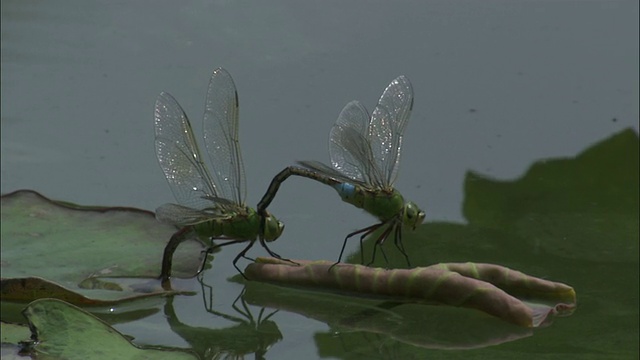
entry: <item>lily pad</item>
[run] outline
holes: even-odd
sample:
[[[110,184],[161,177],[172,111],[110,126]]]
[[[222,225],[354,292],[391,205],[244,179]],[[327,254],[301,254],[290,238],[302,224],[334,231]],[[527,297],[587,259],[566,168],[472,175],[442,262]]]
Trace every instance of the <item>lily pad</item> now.
[[[1,322],[0,327],[2,329],[1,333],[2,343],[10,343],[17,344],[21,341],[27,340],[30,338],[30,334],[29,328],[24,325]]]
[[[106,323],[80,308],[56,299],[40,299],[29,304],[23,312],[29,323],[34,341],[31,351],[40,359],[81,359],[85,360],[96,359],[198,359],[196,355],[190,352],[174,349],[142,348],[135,345],[125,336],[121,334]]]
[[[26,342],[31,342],[30,338],[31,334],[30,329],[25,325],[9,323],[4,321],[0,323],[0,333],[2,338],[0,351],[1,351],[1,359],[30,359],[30,357],[21,354],[23,346],[22,344]]]
[[[501,181],[471,172],[465,180],[465,199],[463,211],[471,226],[499,230],[521,240],[518,245],[527,251],[543,252],[564,258],[574,259],[633,263],[637,261],[639,224],[638,220],[639,178],[638,170],[639,156],[639,137],[633,129],[627,129],[591,147],[574,158],[544,160],[534,164],[523,177],[514,181]],[[622,252],[614,251],[621,248],[626,250]]]
[[[53,201],[33,191],[22,190],[2,196],[2,247],[1,251],[2,289],[2,300],[15,301],[29,301],[44,297],[55,297],[77,304],[104,305],[111,302],[166,293],[156,279],[159,275],[163,248],[177,228],[157,222],[152,212],[132,208],[112,207],[85,207],[58,201]],[[204,244],[193,239],[182,244],[175,256],[176,272],[180,275],[193,275],[201,263]]]

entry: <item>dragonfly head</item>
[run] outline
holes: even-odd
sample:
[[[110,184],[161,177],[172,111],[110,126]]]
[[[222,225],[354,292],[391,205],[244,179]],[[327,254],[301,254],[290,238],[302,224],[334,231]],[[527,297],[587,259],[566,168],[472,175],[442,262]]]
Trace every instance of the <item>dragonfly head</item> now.
[[[425,216],[425,212],[420,209],[415,203],[411,202],[406,202],[403,209],[402,220],[403,224],[414,229],[423,222]]]
[[[282,233],[284,229],[284,224],[273,216],[270,214],[268,212],[264,219],[264,231],[263,236],[264,240],[270,242],[276,240]]]

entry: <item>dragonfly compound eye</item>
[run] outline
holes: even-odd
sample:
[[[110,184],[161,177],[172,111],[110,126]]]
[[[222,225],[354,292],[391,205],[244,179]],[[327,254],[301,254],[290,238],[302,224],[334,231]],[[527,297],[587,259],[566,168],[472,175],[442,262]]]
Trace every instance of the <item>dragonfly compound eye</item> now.
[[[273,216],[269,216],[265,218],[264,239],[267,241],[273,241],[277,239],[282,233],[284,229],[284,224]]]
[[[409,202],[405,204],[403,217],[403,221],[404,225],[414,228],[422,223],[425,217],[425,213],[421,210],[420,210],[416,204],[412,202]]]

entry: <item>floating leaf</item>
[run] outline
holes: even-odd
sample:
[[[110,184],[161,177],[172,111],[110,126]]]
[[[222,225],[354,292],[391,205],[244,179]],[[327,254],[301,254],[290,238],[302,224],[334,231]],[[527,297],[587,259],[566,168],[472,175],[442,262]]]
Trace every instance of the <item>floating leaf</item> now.
[[[55,297],[78,304],[107,304],[111,302],[166,293],[155,279],[159,276],[163,247],[176,229],[157,222],[151,212],[129,208],[84,207],[48,199],[32,191],[23,190],[2,196],[2,247],[1,258],[2,280],[2,300],[17,301],[29,301],[43,297]],[[176,270],[183,274],[193,274],[201,263],[201,251],[204,247],[200,241],[188,241],[183,244],[175,256]]]
[[[0,323],[2,329],[1,333],[2,343],[10,343],[17,344],[21,341],[28,340],[30,337],[30,333],[29,328],[23,325],[18,324],[14,324],[3,322]]]
[[[147,349],[136,346],[126,337],[101,320],[79,308],[65,302],[54,299],[40,299],[29,304],[23,312],[29,323],[33,338],[36,342],[32,350],[39,359],[81,359],[86,360],[101,359],[197,359],[194,353],[173,349]]]
[[[1,355],[2,359],[26,359],[31,357],[23,357],[20,355],[26,343],[32,343],[30,330],[28,326],[24,325],[3,322],[0,323],[0,332],[2,339],[1,344]]]
[[[639,179],[638,168],[640,148],[638,135],[633,129],[627,129],[591,147],[574,158],[545,160],[534,163],[524,176],[514,181],[500,181],[474,173],[468,173],[465,182],[465,199],[463,210],[470,226],[496,230],[510,235],[512,239],[520,239],[517,243],[522,252],[527,251],[545,252],[564,258],[599,261],[626,262],[630,263],[637,262],[639,225],[638,218]],[[624,252],[612,251],[617,248],[626,248]]]

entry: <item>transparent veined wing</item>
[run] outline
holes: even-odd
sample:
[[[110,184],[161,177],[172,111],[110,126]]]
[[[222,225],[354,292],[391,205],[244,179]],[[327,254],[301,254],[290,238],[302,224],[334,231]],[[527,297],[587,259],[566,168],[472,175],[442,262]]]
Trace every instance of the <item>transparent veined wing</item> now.
[[[328,177],[337,181],[342,182],[353,183],[361,185],[366,186],[367,184],[347,177],[333,168],[321,162],[317,161],[297,161],[298,164],[321,175]]]
[[[156,154],[161,167],[173,193],[179,204],[196,209],[205,209],[213,205],[210,199],[218,197],[218,193],[210,175],[205,166],[189,121],[184,111],[175,99],[169,93],[161,92],[156,101],[154,115]]]
[[[205,144],[210,158],[214,176],[214,181],[220,197],[231,200],[240,205],[244,205],[246,194],[246,183],[243,163],[239,143],[239,107],[236,87],[230,74],[222,68],[217,68],[212,74],[207,92],[203,124]]]
[[[204,210],[199,210],[175,204],[165,204],[156,209],[156,219],[164,223],[183,226],[193,225],[214,219],[223,219],[228,218],[231,216],[219,210],[221,209],[212,208]]]
[[[330,132],[330,141],[329,148],[331,163],[333,168],[347,178],[360,183],[375,185],[376,174],[377,170],[375,164],[371,147],[366,136],[369,119],[369,115],[365,107],[359,101],[352,101],[344,107]]]
[[[377,168],[381,171],[381,179],[383,187],[391,187],[396,178],[400,160],[403,133],[410,117],[413,105],[413,92],[411,84],[405,76],[400,76],[392,81],[387,87],[380,98],[376,107],[372,113],[368,129],[368,137]]]

